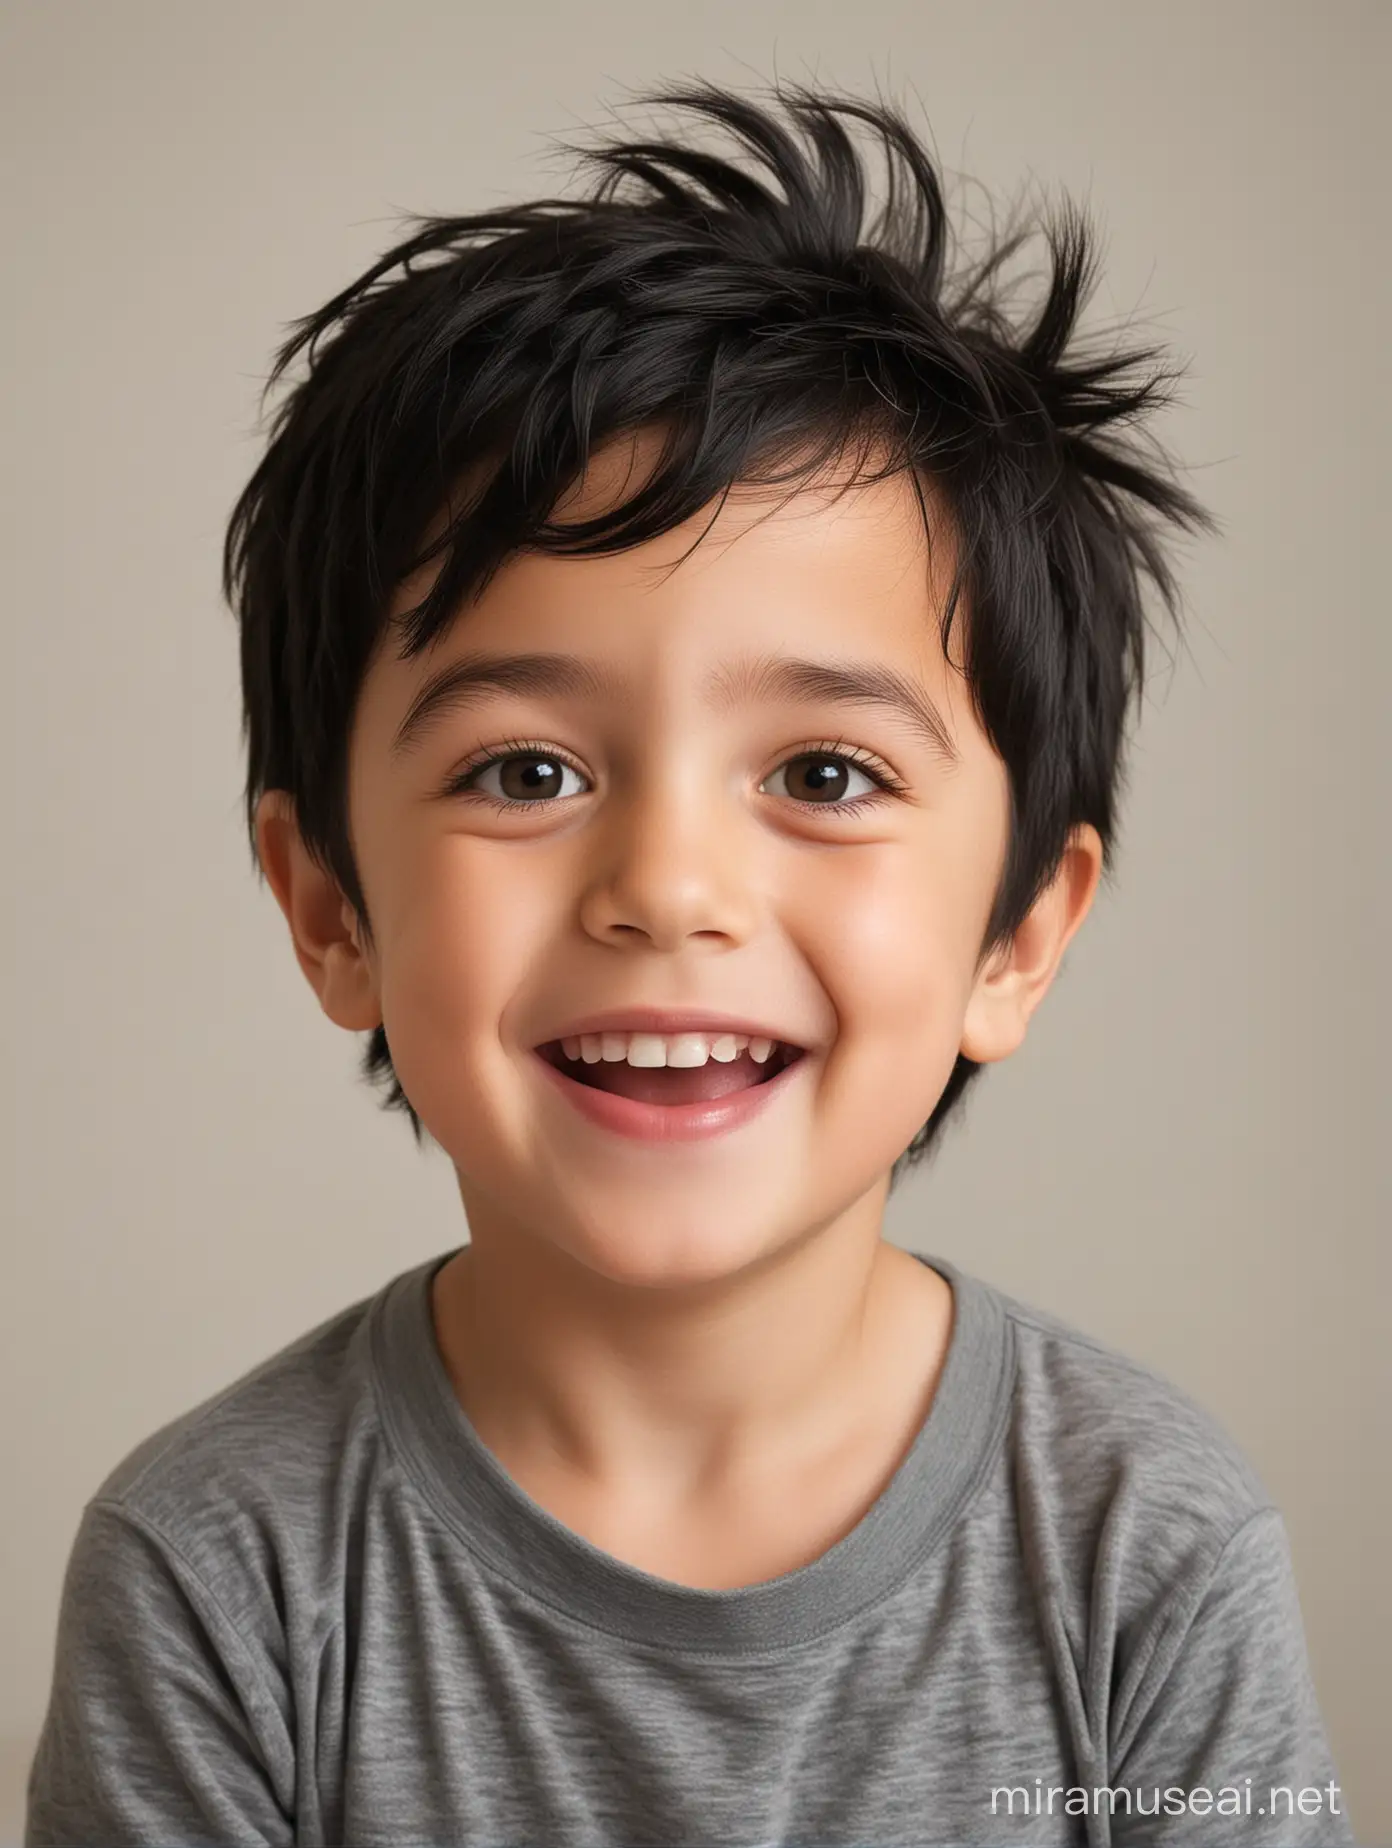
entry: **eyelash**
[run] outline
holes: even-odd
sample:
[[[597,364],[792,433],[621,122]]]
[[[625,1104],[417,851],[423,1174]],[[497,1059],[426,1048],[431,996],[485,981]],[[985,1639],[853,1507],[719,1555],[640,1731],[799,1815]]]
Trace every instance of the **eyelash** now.
[[[804,811],[856,814],[879,803],[885,795],[897,798],[908,795],[908,787],[878,759],[839,740],[806,744],[782,760],[776,768],[800,758],[840,759],[861,770],[879,786],[876,793],[840,803],[815,803],[787,797]],[[509,739],[466,762],[445,787],[446,796],[465,795],[499,810],[524,811],[554,805],[556,797],[509,801],[466,786],[469,780],[494,765],[515,756],[538,756],[560,762],[581,775],[585,774],[569,755],[555,747],[536,740]]]

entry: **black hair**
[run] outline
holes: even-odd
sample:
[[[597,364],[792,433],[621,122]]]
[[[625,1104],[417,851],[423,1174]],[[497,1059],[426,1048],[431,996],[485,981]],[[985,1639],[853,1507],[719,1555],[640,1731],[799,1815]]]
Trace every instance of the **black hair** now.
[[[936,167],[897,106],[775,83],[767,105],[694,79],[637,100],[689,110],[733,134],[776,181],[678,137],[614,137],[596,148],[567,147],[599,175],[590,192],[457,217],[408,217],[414,231],[316,312],[290,324],[265,391],[304,353],[307,370],[276,411],[266,451],[230,515],[222,584],[239,620],[248,832],[263,790],[288,791],[306,850],[332,877],[373,941],[347,828],[347,741],[363,675],[388,626],[391,594],[413,570],[445,555],[429,595],[397,620],[402,658],[415,659],[520,548],[574,556],[626,550],[676,527],[737,484],[800,484],[856,448],[855,480],[904,471],[932,483],[953,524],[958,564],[940,626],[945,650],[963,597],[963,668],[977,716],[1008,770],[1011,836],[981,960],[1008,944],[1055,872],[1075,826],[1096,827],[1110,878],[1129,700],[1144,689],[1146,578],[1177,621],[1179,600],[1164,527],[1218,531],[1151,432],[1128,436],[1180,378],[1154,346],[1080,355],[1075,324],[1097,281],[1091,226],[1071,200],[1042,220],[1052,264],[1043,302],[1025,327],[1007,312],[1003,267],[1037,229],[1033,221],[994,237],[981,260],[959,266]],[[547,518],[600,443],[646,426],[664,433],[660,464],[642,487],[602,517],[558,524]],[[894,1165],[890,1187],[930,1149],[981,1066],[960,1055],[932,1115]],[[887,154],[888,194],[867,228],[868,182],[847,124],[859,120],[877,133]],[[379,1026],[371,1032],[361,1069],[423,1136]],[[482,488],[456,516],[451,494],[482,465]]]

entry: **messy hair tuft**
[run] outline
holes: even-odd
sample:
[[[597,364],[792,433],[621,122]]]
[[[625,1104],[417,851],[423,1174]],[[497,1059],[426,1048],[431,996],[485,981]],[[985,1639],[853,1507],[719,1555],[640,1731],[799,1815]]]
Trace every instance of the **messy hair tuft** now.
[[[962,667],[979,720],[1009,772],[1011,838],[980,958],[1007,946],[1056,871],[1075,827],[1096,827],[1110,878],[1130,700],[1140,702],[1146,667],[1146,585],[1177,622],[1180,607],[1165,529],[1218,530],[1143,423],[1180,377],[1154,346],[1081,353],[1077,323],[1097,281],[1092,232],[1074,204],[996,236],[977,262],[960,261],[935,165],[896,106],[778,83],[766,103],[695,81],[639,98],[727,130],[756,161],[753,171],[693,141],[659,134],[567,149],[598,176],[589,192],[459,217],[411,217],[414,232],[293,330],[276,355],[267,394],[302,356],[306,369],[275,412],[265,453],[230,515],[223,556],[223,587],[240,623],[248,833],[264,790],[287,791],[305,848],[334,879],[372,941],[347,825],[347,747],[357,697],[373,653],[390,637],[408,660],[430,646],[512,555],[524,549],[576,556],[626,550],[671,530],[740,484],[798,486],[852,455],[852,481],[904,471],[931,488],[957,543],[954,581],[940,620],[945,651],[960,603]],[[657,466],[629,498],[594,519],[557,523],[549,517],[600,445],[648,427],[664,438]],[[1052,260],[1042,303],[1024,325],[1008,311],[1004,266],[1041,227]],[[932,1115],[894,1165],[891,1187],[928,1152],[981,1067],[960,1055]],[[372,1031],[361,1068],[423,1137],[380,1026]],[[848,124],[871,128],[886,153],[888,192],[871,224],[869,179]],[[403,616],[388,613],[397,586],[435,559],[443,560],[428,594]],[[477,486],[454,510],[461,479]]]

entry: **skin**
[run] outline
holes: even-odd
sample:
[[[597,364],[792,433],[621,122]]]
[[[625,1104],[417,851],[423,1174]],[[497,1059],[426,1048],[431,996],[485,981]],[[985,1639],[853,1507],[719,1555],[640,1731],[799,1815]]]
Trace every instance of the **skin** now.
[[[533,1500],[612,1555],[675,1582],[718,1588],[763,1581],[814,1559],[857,1524],[890,1480],[927,1415],[951,1338],[952,1292],[942,1279],[881,1235],[891,1167],[940,1098],[958,1051],[988,1063],[1016,1050],[1093,898],[1103,858],[1095,829],[1077,829],[1056,876],[1007,950],[977,965],[1007,841],[1008,776],[974,715],[959,662],[944,657],[937,620],[952,575],[952,536],[930,497],[932,548],[908,477],[849,489],[829,476],[779,509],[770,490],[733,492],[692,556],[665,572],[707,527],[718,503],[656,542],[607,558],[516,557],[430,652],[408,665],[384,644],[366,675],[350,741],[348,812],[374,942],[368,946],[335,884],[305,854],[284,792],[266,792],[256,821],[259,851],[303,970],[331,1021],[357,1033],[385,1021],[400,1083],[455,1168],[472,1242],[439,1272],[432,1301],[437,1343],[463,1409],[492,1452]],[[588,1125],[547,1083],[531,1049],[584,1011],[639,1003],[714,1007],[766,1021],[809,1051],[790,1090],[750,1125],[703,1143],[638,1145]],[[780,653],[885,664],[913,677],[941,712],[957,756],[951,762],[885,708],[704,701],[703,676],[742,656]],[[624,675],[632,696],[621,701],[507,695],[447,715],[399,761],[388,752],[393,733],[427,674],[469,650],[577,652]],[[465,763],[518,738],[573,759],[559,794],[522,812],[443,792]],[[817,807],[793,759],[836,743],[892,770],[906,789],[837,813],[876,787],[859,767]],[[556,513],[582,518],[625,490],[653,450],[642,435],[602,451]],[[482,775],[494,798],[520,792],[517,762]],[[400,587],[396,612],[419,600],[427,574]]]

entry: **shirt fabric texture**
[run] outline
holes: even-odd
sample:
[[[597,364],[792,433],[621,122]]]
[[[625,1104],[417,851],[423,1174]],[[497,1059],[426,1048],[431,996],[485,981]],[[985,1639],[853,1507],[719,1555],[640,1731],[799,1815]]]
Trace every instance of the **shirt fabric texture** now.
[[[1157,1374],[934,1256],[955,1297],[951,1342],[930,1412],[885,1491],[849,1534],[810,1564],[757,1585],[719,1591],[681,1586],[627,1565],[575,1534],[529,1498],[485,1447],[458,1405],[432,1329],[429,1285],[452,1251],[402,1273],[146,1439],[109,1473],[84,1508],[62,1585],[52,1691],[29,1781],[25,1844],[266,1844],[587,1848],[851,1848],[1144,1843],[1339,1848],[1353,1841],[1312,1686],[1286,1531],[1250,1464],[1210,1416]],[[1237,1815],[1216,1807],[1225,1788],[1247,1804]]]

